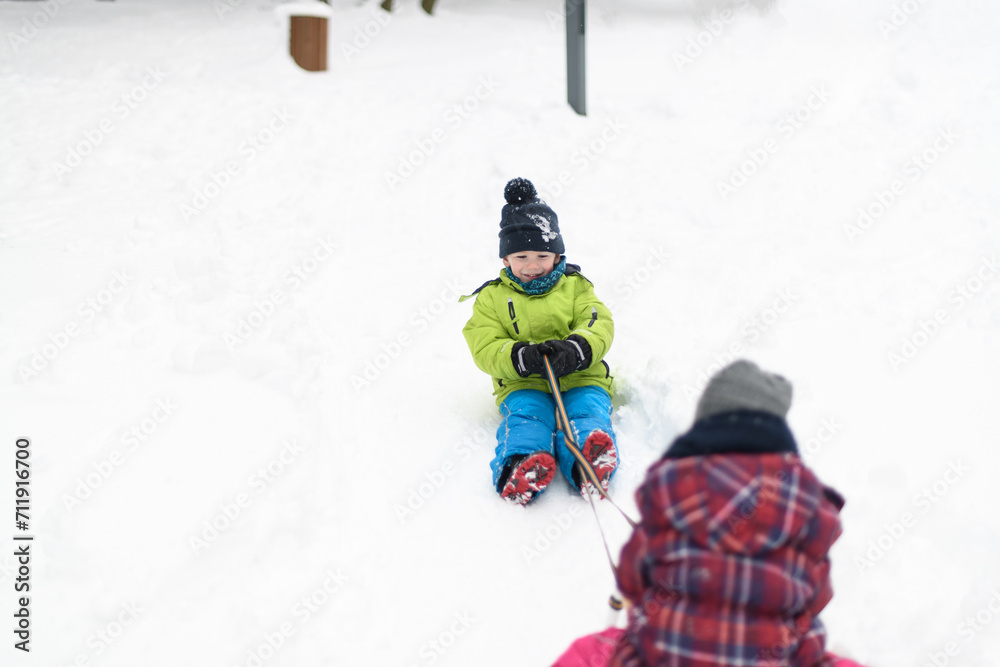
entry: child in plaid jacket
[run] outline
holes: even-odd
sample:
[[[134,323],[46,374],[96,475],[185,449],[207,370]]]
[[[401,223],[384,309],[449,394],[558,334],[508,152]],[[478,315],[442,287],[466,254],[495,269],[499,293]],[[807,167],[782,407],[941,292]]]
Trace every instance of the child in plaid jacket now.
[[[837,492],[823,485],[798,456],[795,440],[784,419],[791,402],[791,385],[782,377],[761,371],[755,364],[738,360],[713,377],[698,404],[695,425],[672,444],[662,459],[651,467],[636,497],[642,520],[621,552],[618,586],[631,604],[624,636],[619,640],[610,665],[628,667],[669,665],[679,667],[829,667],[839,659],[825,652],[825,632],[818,615],[831,599],[829,548],[842,532],[838,514],[844,502]]]

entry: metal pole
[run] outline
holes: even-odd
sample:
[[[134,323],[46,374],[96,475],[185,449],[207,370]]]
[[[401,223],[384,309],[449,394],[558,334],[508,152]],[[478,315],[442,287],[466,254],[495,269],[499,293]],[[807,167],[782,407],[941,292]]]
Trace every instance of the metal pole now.
[[[567,79],[568,101],[571,107],[580,115],[586,115],[585,60],[585,0],[565,0],[566,29],[567,43]]]

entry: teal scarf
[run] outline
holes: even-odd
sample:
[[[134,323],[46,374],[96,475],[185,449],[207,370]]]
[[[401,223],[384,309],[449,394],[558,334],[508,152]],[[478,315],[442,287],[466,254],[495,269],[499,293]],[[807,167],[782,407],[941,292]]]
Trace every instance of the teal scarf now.
[[[557,266],[548,275],[537,278],[527,283],[525,283],[516,278],[510,268],[506,267],[506,274],[511,280],[522,288],[528,295],[539,295],[544,293],[553,287],[564,274],[566,266],[566,260],[564,256]]]

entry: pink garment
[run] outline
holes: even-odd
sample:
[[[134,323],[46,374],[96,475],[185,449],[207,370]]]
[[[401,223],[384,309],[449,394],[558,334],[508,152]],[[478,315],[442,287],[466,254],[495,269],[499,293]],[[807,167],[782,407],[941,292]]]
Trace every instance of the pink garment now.
[[[614,651],[616,642],[624,635],[624,630],[619,628],[611,627],[601,632],[585,636],[575,640],[563,655],[559,657],[552,667],[606,667]],[[837,665],[837,667],[850,667],[850,665]]]
[[[582,637],[574,641],[564,654],[563,653],[551,667],[607,667],[614,652],[616,643],[624,634],[624,630],[619,628],[611,627],[603,631]],[[827,653],[826,657],[832,660],[833,667],[865,667],[859,663],[850,659],[839,657],[831,653]]]

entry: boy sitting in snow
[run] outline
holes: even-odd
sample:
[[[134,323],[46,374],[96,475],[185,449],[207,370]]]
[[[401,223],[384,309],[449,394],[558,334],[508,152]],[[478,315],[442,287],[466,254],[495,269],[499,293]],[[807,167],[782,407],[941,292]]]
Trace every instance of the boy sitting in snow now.
[[[503,498],[524,505],[542,492],[553,479],[557,465],[575,488],[580,489],[580,480],[574,471],[575,461],[556,426],[555,407],[543,359],[547,356],[557,380],[578,444],[606,489],[617,466],[618,455],[611,423],[611,373],[604,357],[612,343],[614,328],[609,309],[595,296],[592,284],[581,274],[578,266],[566,263],[556,212],[539,199],[531,182],[518,178],[507,183],[500,225],[500,256],[505,267],[498,278],[487,282],[475,292],[474,312],[463,331],[476,365],[493,378],[494,394],[503,419],[498,429],[496,455],[491,464],[494,486]]]
[[[622,550],[618,572],[618,587],[630,602],[627,627],[609,664],[630,667],[662,665],[693,667],[813,667],[854,664],[824,653],[825,631],[817,616],[831,599],[829,550],[842,531],[838,516],[844,499],[820,482],[799,458],[795,439],[784,420],[792,398],[792,386],[782,377],[762,371],[750,361],[737,361],[715,374],[698,402],[695,425],[670,446],[662,459],[651,467],[635,496],[642,520]]]

